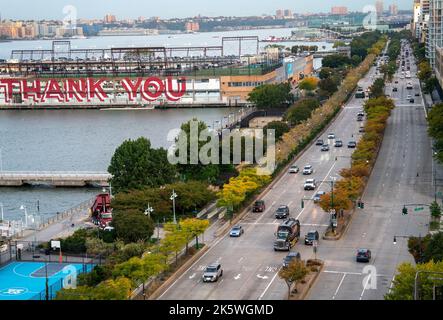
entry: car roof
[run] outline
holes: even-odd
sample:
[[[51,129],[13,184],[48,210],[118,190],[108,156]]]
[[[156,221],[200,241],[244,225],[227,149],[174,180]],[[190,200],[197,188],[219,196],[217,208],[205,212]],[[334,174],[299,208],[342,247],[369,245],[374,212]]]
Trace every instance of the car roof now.
[[[312,167],[312,165],[305,165],[305,168]]]
[[[242,228],[240,225],[236,225],[231,228],[233,229],[238,229]]]
[[[299,255],[299,253],[297,252],[289,252],[287,256],[288,257],[294,257]]]
[[[207,268],[216,268],[221,264],[219,263],[213,263],[209,265],[208,264]]]
[[[313,179],[307,179],[306,182],[313,182],[315,180]]]
[[[280,205],[279,208],[288,208],[288,206],[286,205]]]
[[[371,250],[365,248],[361,248],[356,251],[361,252],[366,252]]]

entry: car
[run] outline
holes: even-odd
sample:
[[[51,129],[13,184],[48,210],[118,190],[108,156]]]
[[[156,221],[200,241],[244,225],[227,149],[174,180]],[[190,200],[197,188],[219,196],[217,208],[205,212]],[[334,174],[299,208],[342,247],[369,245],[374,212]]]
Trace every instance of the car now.
[[[357,117],[357,121],[359,121],[359,122],[363,121],[363,117],[359,116]]]
[[[289,173],[295,173],[295,174],[299,172],[299,167],[296,165],[291,165],[291,167],[289,169]]]
[[[223,270],[220,263],[215,263],[206,267],[206,268],[202,276],[203,283],[204,282],[214,282],[218,281],[219,278],[223,276]]]
[[[328,139],[335,139],[335,134],[333,133],[329,133],[328,135]]]
[[[342,140],[336,140],[334,146],[337,147],[342,147],[343,145],[343,144]]]
[[[304,184],[304,190],[315,190],[316,186],[316,184],[315,179],[307,179]]]
[[[319,239],[319,235],[318,231],[314,230],[311,230],[306,234],[305,239],[304,241],[305,245],[313,245],[314,241],[318,241]]]
[[[407,99],[411,99],[412,97],[409,93],[407,96]]]
[[[303,175],[309,175],[313,173],[313,169],[312,165],[306,165],[303,170]]]
[[[359,117],[364,117],[365,115],[364,110],[363,110],[359,111],[360,112],[356,115]]]
[[[398,88],[397,87],[393,87],[392,91],[394,92],[398,92]]]
[[[360,127],[359,128],[359,133],[364,133],[365,132],[365,128],[362,126]]]
[[[324,191],[319,191],[314,195],[313,199],[314,203],[318,203],[321,199],[321,195],[322,196],[327,193]]]
[[[410,103],[414,103],[415,102],[414,98],[410,98],[409,101]]]
[[[322,144],[321,151],[329,151],[329,145],[328,144],[324,144],[323,146]]]
[[[299,252],[290,252],[283,260],[283,267],[288,267],[291,262],[295,259],[297,260],[301,260],[301,256]]]
[[[316,142],[316,145],[320,145],[320,146],[324,144],[323,140],[322,139],[318,139]]]
[[[264,200],[258,200],[254,203],[252,211],[255,212],[263,212],[265,209],[265,204]]]
[[[395,84],[398,84],[398,80],[395,80]]]
[[[349,141],[347,146],[349,147],[347,148],[356,148],[357,143],[354,141]]]
[[[286,205],[280,205],[277,209],[275,213],[275,218],[278,219],[283,219],[288,217],[289,215],[289,207]]]
[[[419,97],[420,95],[419,91],[418,93],[417,91],[415,94],[416,97]]]
[[[357,250],[356,258],[356,262],[370,262],[371,258],[371,252],[370,250],[365,248],[362,248]]]
[[[244,230],[242,226],[238,225],[237,225],[233,227],[230,232],[230,237],[240,237],[244,232]]]

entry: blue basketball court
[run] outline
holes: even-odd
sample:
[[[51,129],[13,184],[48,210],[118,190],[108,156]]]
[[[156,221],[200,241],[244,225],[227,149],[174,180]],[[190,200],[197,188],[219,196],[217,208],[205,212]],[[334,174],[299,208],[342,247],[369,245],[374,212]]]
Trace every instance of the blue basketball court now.
[[[44,300],[46,297],[46,277],[48,280],[48,287],[49,299],[55,298],[57,292],[64,287],[71,287],[76,284],[76,279],[79,274],[92,271],[93,265],[89,264],[79,264],[55,263],[29,262],[14,262],[0,268],[0,300]]]

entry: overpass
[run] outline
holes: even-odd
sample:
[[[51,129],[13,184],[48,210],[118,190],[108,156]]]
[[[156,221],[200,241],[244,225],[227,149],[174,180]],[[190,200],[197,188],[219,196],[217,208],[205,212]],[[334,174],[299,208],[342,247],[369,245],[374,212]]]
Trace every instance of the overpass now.
[[[88,186],[105,187],[109,186],[109,180],[112,176],[105,172],[89,172],[45,171],[37,171],[33,172],[27,171],[0,171],[0,186],[7,187],[18,187],[26,185],[48,185],[56,187],[81,187]]]

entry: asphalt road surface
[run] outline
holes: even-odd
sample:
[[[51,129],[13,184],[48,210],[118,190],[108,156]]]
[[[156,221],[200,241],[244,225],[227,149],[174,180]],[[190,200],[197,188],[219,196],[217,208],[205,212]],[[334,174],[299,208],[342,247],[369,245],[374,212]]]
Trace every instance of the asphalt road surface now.
[[[331,139],[329,152],[320,152],[320,146],[311,146],[295,163],[301,168],[307,164],[313,165],[314,173],[310,176],[286,173],[264,197],[266,208],[264,213],[248,213],[240,223],[245,228],[245,234],[238,238],[230,238],[228,234],[215,242],[204,255],[187,270],[161,295],[159,299],[187,299],[212,300],[221,299],[244,300],[286,300],[287,290],[286,284],[277,276],[287,252],[273,252],[274,234],[280,221],[274,218],[275,209],[280,205],[289,205],[291,216],[300,220],[302,239],[292,250],[300,252],[303,260],[314,257],[312,247],[304,246],[303,237],[309,230],[316,230],[323,234],[329,222],[329,215],[311,201],[306,201],[304,209],[301,208],[301,198],[312,198],[318,190],[330,191],[330,183],[322,181],[315,191],[303,191],[303,184],[307,178],[314,178],[318,181],[330,180],[339,177],[338,172],[343,168],[350,166],[350,156],[354,149],[347,149],[347,143],[351,140],[357,141],[361,136],[358,132],[362,122],[356,122],[358,112],[362,109],[363,99],[352,98],[322,137],[326,142],[328,132],[335,133],[337,139],[341,139],[345,145],[341,148],[335,148]],[[330,265],[330,259],[337,257],[328,253],[338,245],[334,242],[320,241],[318,256],[327,260],[327,269],[347,270],[346,265],[354,265],[353,260],[356,243],[342,248],[340,259],[344,259],[343,265]],[[201,279],[205,266],[215,262],[220,262],[224,271],[223,275],[217,283],[203,283]],[[363,220],[364,227],[350,233],[362,232],[358,236],[360,241],[362,233],[366,232],[368,240],[378,235],[379,226],[372,221],[368,226]],[[375,67],[358,84],[367,89],[375,78]],[[403,151],[408,151],[408,156],[417,149],[411,145],[407,150],[403,144],[404,138],[400,136],[402,143],[393,143]],[[393,117],[398,121],[415,121],[405,112]],[[410,144],[418,133],[410,128],[408,140]],[[398,182],[398,178],[383,177],[383,181],[391,179],[390,186]],[[360,225],[359,217],[355,218],[353,224]],[[368,209],[363,212],[370,210],[371,202],[368,198]],[[409,175],[405,175],[402,179],[408,179]],[[320,288],[316,287],[316,291],[324,291]],[[332,298],[325,294],[324,298]],[[407,162],[402,160],[399,165]],[[336,162],[335,156],[340,156]],[[408,230],[401,230],[403,234]],[[361,266],[357,268],[361,273]],[[385,237],[391,239],[391,235]]]
[[[325,268],[306,298],[328,300],[332,299],[351,300],[365,299],[374,300],[382,300],[391,287],[398,264],[405,261],[413,262],[413,258],[407,251],[407,238],[397,237],[397,244],[392,243],[394,235],[407,236],[411,235],[418,236],[427,234],[429,219],[429,209],[425,206],[423,211],[414,212],[414,207],[410,207],[408,216],[402,216],[403,205],[418,203],[430,204],[433,200],[431,143],[427,135],[427,127],[418,79],[415,77],[416,65],[411,57],[411,69],[412,79],[401,79],[401,70],[397,73],[393,85],[386,85],[386,92],[394,99],[396,106],[389,120],[380,152],[363,198],[365,209],[357,211],[347,232],[340,241],[323,243],[318,255],[327,262]],[[354,262],[357,248],[369,248],[372,252],[372,261],[368,264]],[[414,90],[407,90],[406,85],[410,80],[413,84]],[[408,94],[415,98],[415,103],[409,103]],[[391,92],[394,86],[398,88],[398,92]],[[415,92],[420,92],[420,97],[415,97]],[[366,265],[371,266],[365,269]]]

